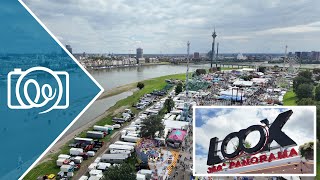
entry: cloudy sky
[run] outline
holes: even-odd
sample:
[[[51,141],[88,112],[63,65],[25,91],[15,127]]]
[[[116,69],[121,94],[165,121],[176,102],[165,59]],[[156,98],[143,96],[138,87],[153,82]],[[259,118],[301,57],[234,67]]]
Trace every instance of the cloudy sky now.
[[[236,109],[228,108],[196,108],[195,129],[195,141],[196,145],[195,171],[199,174],[206,174],[207,168],[206,161],[207,163],[207,155],[209,147],[210,139],[217,136],[221,141],[229,134],[233,132],[237,132],[242,129],[244,129],[252,125],[259,125],[261,120],[267,118],[271,124],[275,120],[279,113],[290,110],[286,108],[270,108],[266,109],[258,108],[234,108]],[[314,112],[315,108],[303,107],[292,107],[291,109],[293,113],[288,121],[284,126],[282,130],[284,132],[298,144],[298,146],[307,142],[314,140]],[[260,137],[258,132],[253,132],[248,135],[246,140],[250,142],[252,147],[256,145]],[[233,138],[226,148],[228,153],[233,153],[233,147],[232,143],[236,144],[239,142]],[[273,142],[270,146],[276,146],[277,142]],[[220,150],[221,143],[218,146]]]
[[[289,46],[288,51],[303,51],[320,50],[319,44],[320,36],[320,18],[318,10],[320,6],[320,0],[272,0],[264,1],[244,0],[240,1],[224,0],[201,0],[195,1],[189,0],[88,0],[23,0],[27,5],[64,44],[71,44],[75,52],[106,53],[110,52],[119,53],[128,53],[138,47],[144,48],[144,53],[186,53],[186,41],[191,41],[191,51],[208,52],[211,48],[212,39],[211,34],[215,25],[218,36],[216,40],[220,43],[220,52],[224,53],[235,52],[271,52],[282,53],[286,44]]]

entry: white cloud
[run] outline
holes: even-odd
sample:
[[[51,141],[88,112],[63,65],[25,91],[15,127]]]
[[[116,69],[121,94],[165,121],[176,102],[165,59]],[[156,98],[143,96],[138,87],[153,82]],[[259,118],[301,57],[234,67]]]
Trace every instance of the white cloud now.
[[[134,49],[138,46],[136,41],[140,41],[145,53],[186,53],[186,41],[191,41],[191,51],[208,52],[211,48],[211,33],[215,25],[218,35],[217,40],[220,44],[220,52],[283,52],[283,48],[281,43],[289,45],[289,50],[313,50],[318,46],[319,28],[317,24],[320,20],[316,7],[320,5],[320,1],[315,0],[299,1],[281,1],[275,0],[263,2],[258,2],[247,0],[235,2],[231,0],[217,1],[200,0],[196,2],[189,0],[163,0],[147,1],[139,0],[135,1],[125,0],[95,0],[91,1],[83,0],[25,0],[26,3],[54,34],[63,38],[63,44],[72,41],[79,41],[79,43],[71,44],[75,52],[105,52],[126,53],[130,49]],[[136,40],[130,40],[133,35]]]

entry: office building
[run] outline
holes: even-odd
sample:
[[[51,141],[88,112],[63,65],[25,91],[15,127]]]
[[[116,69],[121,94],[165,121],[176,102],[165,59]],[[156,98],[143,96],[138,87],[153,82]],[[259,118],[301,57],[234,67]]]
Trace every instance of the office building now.
[[[72,54],[72,49],[71,45],[66,45],[66,49]]]
[[[193,58],[196,59],[200,59],[200,55],[199,52],[194,52],[194,54]]]
[[[137,59],[142,58],[143,58],[143,49],[141,48],[137,48],[136,51],[136,57]]]

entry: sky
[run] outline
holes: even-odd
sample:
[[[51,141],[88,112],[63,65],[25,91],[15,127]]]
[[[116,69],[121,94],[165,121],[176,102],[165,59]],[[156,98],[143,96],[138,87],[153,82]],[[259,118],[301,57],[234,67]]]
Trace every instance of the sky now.
[[[217,34],[216,42],[219,42],[219,53],[284,53],[286,44],[289,51],[306,51],[319,50],[320,20],[318,9],[320,1],[316,0],[272,0],[264,1],[244,0],[240,1],[224,0],[200,0],[196,1],[190,0],[93,0],[23,0],[27,5],[40,19],[59,39],[63,44],[71,44],[75,52],[102,53],[135,53],[136,47],[142,47],[145,54],[174,54],[187,52],[187,41],[191,42],[190,51],[204,53],[208,52],[211,48],[212,39],[211,35],[215,26]]]
[[[207,168],[207,156],[211,137],[217,137],[222,140],[229,134],[233,132],[237,132],[242,129],[245,129],[252,125],[260,125],[260,120],[267,118],[271,124],[280,113],[289,110],[288,108],[212,108],[197,108],[195,111],[196,115],[195,120],[195,147],[196,152],[195,161],[195,171],[199,174],[206,174]],[[293,112],[290,118],[284,126],[282,130],[284,132],[299,145],[309,142],[314,140],[314,112],[315,108],[305,107],[289,107]],[[250,142],[252,148],[256,145],[260,137],[259,133],[254,131],[247,136],[246,141]],[[233,143],[235,146],[238,142],[238,140],[233,138],[227,147],[227,153],[231,153],[234,152],[233,147]],[[278,144],[274,141],[270,146],[275,146]],[[220,150],[221,143],[218,146]],[[221,155],[220,151],[217,155]]]

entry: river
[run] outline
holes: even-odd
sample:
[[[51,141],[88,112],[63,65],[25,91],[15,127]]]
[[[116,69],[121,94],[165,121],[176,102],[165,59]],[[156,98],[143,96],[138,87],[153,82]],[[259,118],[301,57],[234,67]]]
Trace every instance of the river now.
[[[92,76],[99,82],[106,91],[123,85],[148,79],[167,75],[185,73],[187,68],[186,65],[170,65],[153,65],[133,67],[128,67],[108,69],[96,70],[89,71]],[[75,123],[66,133],[65,136],[82,126],[86,124],[97,117],[102,114],[108,109],[114,105],[118,101],[132,95],[132,92],[125,92],[120,94],[110,97],[103,99],[98,100],[93,103],[87,110]],[[209,68],[210,64],[201,64],[197,65],[195,64],[191,64],[189,70],[191,72],[199,68]]]

